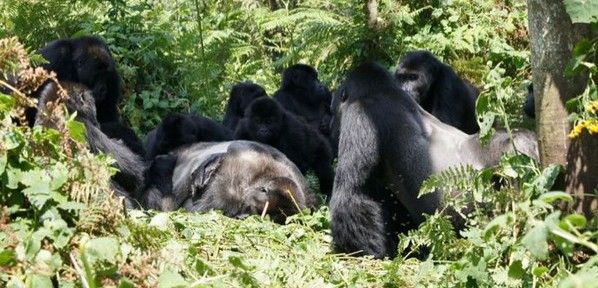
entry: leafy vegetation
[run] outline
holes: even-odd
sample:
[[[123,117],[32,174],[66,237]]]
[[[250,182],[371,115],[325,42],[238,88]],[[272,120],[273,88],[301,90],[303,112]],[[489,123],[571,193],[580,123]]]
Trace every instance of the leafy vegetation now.
[[[454,207],[467,207],[465,227],[458,238],[445,214],[430,215],[420,228],[400,237],[400,257],[382,260],[332,253],[328,208],[291,217],[286,225],[278,225],[256,215],[242,221],[224,217],[218,213],[192,214],[181,212],[125,211],[109,189],[110,157],[91,154],[81,141],[82,130],[60,104],[52,110],[55,128],[29,128],[15,124],[31,101],[24,96],[53,75],[31,68],[30,59],[39,64],[40,58],[25,51],[14,35],[31,51],[56,38],[95,33],[105,38],[114,52],[125,83],[125,99],[120,110],[140,133],[149,130],[168,111],[190,110],[219,118],[230,87],[237,81],[254,80],[272,93],[279,84],[279,71],[296,61],[315,65],[326,82],[334,87],[350,67],[370,58],[392,67],[406,50],[429,49],[484,90],[477,107],[485,136],[498,124],[507,128],[529,125],[519,112],[530,72],[524,1],[380,1],[379,12],[373,24],[364,12],[363,1],[313,0],[284,2],[275,12],[262,1],[119,1],[36,1],[4,0],[0,6],[0,97],[0,287],[115,287],[228,287],[232,286],[317,287],[323,286],[450,287],[596,287],[598,271],[598,220],[559,210],[555,203],[572,199],[567,193],[550,190],[561,168],[554,165],[541,170],[534,161],[521,155],[505,155],[498,167],[477,171],[470,167],[455,168],[434,176],[423,184],[422,194],[437,188],[467,192],[444,201]],[[595,41],[590,45],[580,43],[577,66],[595,72]],[[578,107],[586,107],[597,90],[592,80]],[[10,75],[18,75],[19,85],[15,88],[7,83]],[[596,117],[595,108],[578,113],[579,117]]]

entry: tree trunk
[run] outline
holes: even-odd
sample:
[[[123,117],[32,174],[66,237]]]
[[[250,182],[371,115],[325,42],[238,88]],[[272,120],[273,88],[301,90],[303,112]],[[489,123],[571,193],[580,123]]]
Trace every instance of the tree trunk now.
[[[551,164],[560,164],[566,167],[565,178],[565,189],[574,196],[576,203],[572,208],[579,212],[585,211],[587,215],[596,214],[596,197],[589,197],[598,186],[598,136],[591,136],[586,133],[576,140],[570,141],[568,137],[571,125],[568,121],[568,113],[565,106],[566,101],[580,94],[587,85],[587,75],[577,75],[573,78],[565,76],[566,67],[570,61],[572,48],[581,39],[591,37],[590,26],[585,24],[572,24],[571,20],[566,11],[562,0],[528,0],[528,20],[531,43],[531,58],[538,137],[540,152],[540,159],[543,166]]]

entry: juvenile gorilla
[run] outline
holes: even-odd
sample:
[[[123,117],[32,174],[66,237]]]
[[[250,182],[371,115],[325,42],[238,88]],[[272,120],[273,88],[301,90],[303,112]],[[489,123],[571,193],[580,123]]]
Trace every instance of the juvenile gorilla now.
[[[349,74],[334,96],[332,106],[336,112],[332,124],[340,137],[338,161],[330,205],[331,212],[332,234],[337,251],[349,253],[357,252],[378,257],[392,256],[396,255],[396,242],[399,224],[399,216],[409,214],[415,226],[424,220],[424,213],[431,214],[441,207],[441,191],[417,198],[422,181],[432,174],[456,166],[467,164],[479,169],[497,164],[502,154],[512,149],[507,133],[503,131],[498,132],[487,147],[482,147],[477,140],[478,135],[468,135],[453,127],[443,123],[424,110],[398,86],[390,73],[377,64],[363,64]],[[519,151],[537,159],[538,152],[534,134],[528,131],[514,132],[514,143]]]
[[[218,123],[208,118],[192,114],[170,114],[164,118],[160,124],[147,134],[145,141],[146,159],[151,160],[157,155],[165,154],[179,147],[199,142],[222,141],[232,140],[232,133],[229,129]]]
[[[472,134],[479,131],[475,113],[475,104],[479,91],[473,86],[459,77],[451,67],[441,62],[429,52],[425,51],[415,51],[406,54],[401,60],[396,70],[395,75],[400,84],[401,88],[411,96],[427,111],[443,122],[455,127],[468,134]]]
[[[330,91],[318,80],[318,73],[312,66],[301,64],[296,64],[286,69],[283,73],[281,87],[273,96],[280,104],[284,108],[288,111],[302,118],[311,126],[327,137],[330,133],[329,126],[331,115],[330,109],[331,95]]]
[[[232,89],[229,98],[223,122],[225,126],[233,131],[235,130],[240,119],[243,118],[246,107],[254,100],[260,97],[267,96],[265,90],[260,86],[249,81],[236,84]]]
[[[250,215],[268,214],[276,223],[284,223],[287,216],[298,213],[301,209],[314,207],[314,196],[309,192],[305,180],[295,165],[279,151],[266,145],[247,141],[231,141],[218,143],[200,143],[177,150],[162,158],[158,157],[151,170],[156,177],[151,180],[154,188],[153,194],[146,193],[149,202],[161,209],[170,209],[182,207],[188,211],[203,212],[211,210],[221,210],[227,216],[235,218],[244,218]]]
[[[116,64],[108,47],[104,41],[96,37],[82,37],[74,39],[62,39],[54,41],[41,48],[39,52],[49,63],[42,65],[45,69],[56,72],[59,80],[80,83],[88,87],[92,92],[97,111],[97,120],[101,123],[112,121],[117,121],[119,118],[117,105],[121,98],[121,80],[116,70]]]
[[[252,140],[270,145],[285,154],[292,162],[296,164],[301,172],[305,174],[310,168],[314,171],[319,180],[321,191],[329,196],[332,189],[334,173],[331,165],[332,161],[332,153],[329,144],[321,134],[303,122],[297,119],[293,114],[286,111],[274,100],[268,97],[263,97],[253,101],[246,110],[245,116],[240,122],[235,133],[235,139]]]
[[[95,153],[104,153],[110,155],[115,161],[114,165],[119,170],[112,178],[112,187],[117,194],[124,197],[126,206],[130,208],[135,206],[133,199],[140,191],[143,188],[145,165],[140,156],[133,152],[119,140],[112,139],[107,136],[98,128],[99,124],[96,118],[96,110],[92,92],[85,86],[81,84],[70,82],[60,82],[61,86],[65,89],[68,94],[66,101],[67,108],[72,112],[77,111],[77,120],[83,122],[86,128],[86,138],[91,151]],[[56,101],[59,97],[59,92],[58,85],[53,82],[48,82],[40,89],[36,125],[50,126],[54,123],[46,111],[48,103]]]

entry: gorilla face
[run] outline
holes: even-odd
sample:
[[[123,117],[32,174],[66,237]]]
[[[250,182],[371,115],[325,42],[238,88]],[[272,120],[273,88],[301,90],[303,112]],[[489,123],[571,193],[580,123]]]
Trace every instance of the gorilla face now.
[[[317,72],[312,66],[301,64],[296,64],[286,69],[283,74],[282,87],[284,89],[292,89],[290,90],[299,89],[304,90],[304,93],[310,102],[317,103],[330,97],[330,93],[326,86],[325,86],[319,81]]]
[[[246,114],[249,121],[249,131],[252,137],[259,142],[266,143],[271,143],[276,140],[276,137],[280,134],[281,126],[284,120],[284,113],[278,103],[272,99],[267,97],[264,97],[254,100],[247,109]]]
[[[420,103],[425,99],[430,87],[432,80],[429,74],[423,71],[411,70],[403,67],[399,67],[396,72],[395,76],[398,81],[402,90],[408,93],[416,102]]]
[[[298,208],[293,204],[297,202],[297,192],[299,189],[295,183],[291,179],[284,177],[271,178],[261,179],[246,189],[242,201],[243,205],[240,214],[233,216],[237,218],[244,218],[250,215],[258,215],[264,213],[270,215],[271,219],[275,222],[283,224],[287,216],[295,214],[299,212]]]
[[[82,40],[78,41],[73,54],[73,59],[77,75],[79,82],[91,88],[94,92],[95,98],[100,101],[107,97],[112,95],[107,95],[108,91],[107,83],[111,83],[118,80],[112,79],[116,74],[115,63],[107,46],[98,39],[92,38],[85,38],[88,40]]]

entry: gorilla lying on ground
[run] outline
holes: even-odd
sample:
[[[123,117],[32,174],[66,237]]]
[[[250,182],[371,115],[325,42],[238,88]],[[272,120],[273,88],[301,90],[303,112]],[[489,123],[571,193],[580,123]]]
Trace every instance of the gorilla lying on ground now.
[[[281,87],[273,96],[286,110],[304,119],[308,124],[321,133],[326,136],[330,135],[329,126],[330,120],[332,116],[330,111],[331,93],[318,79],[317,71],[312,66],[301,64],[296,64],[286,69],[283,73]]]
[[[123,124],[119,121],[114,121],[110,122],[101,123],[100,126],[101,131],[105,133],[109,138],[120,140],[132,151],[141,156],[145,155],[145,151],[142,142],[131,128],[129,128]]]
[[[415,51],[406,54],[401,60],[395,72],[395,77],[399,82],[402,89],[415,99],[425,110],[429,112],[441,121],[455,127],[468,134],[473,134],[479,131],[475,113],[475,103],[479,93],[478,89],[460,78],[451,67],[441,62],[429,52],[425,51]]]
[[[332,189],[334,173],[332,167],[332,152],[326,139],[318,132],[305,123],[299,120],[292,114],[283,109],[276,101],[268,97],[263,97],[253,101],[246,110],[244,118],[240,121],[235,133],[235,139],[250,140],[268,144],[284,153],[292,162],[296,164],[301,172],[305,174],[309,169],[313,170],[318,178],[321,192],[329,196]]]
[[[68,97],[65,103],[70,112],[77,112],[77,120],[83,122],[86,128],[86,138],[91,151],[95,153],[104,153],[110,155],[115,161],[115,166],[119,171],[112,177],[112,186],[117,195],[124,197],[127,208],[134,208],[134,203],[133,196],[138,194],[143,186],[144,178],[145,165],[140,156],[133,152],[119,140],[112,139],[105,135],[98,127],[99,124],[96,118],[96,110],[94,101],[91,90],[81,84],[69,82],[61,82],[61,86],[67,91]],[[48,82],[40,89],[38,107],[38,112],[35,125],[48,125],[44,119],[44,113],[47,103],[54,101],[59,97],[58,90],[58,85],[54,82]]]
[[[243,118],[246,107],[254,100],[260,97],[267,96],[265,90],[260,86],[249,81],[245,82],[239,83],[232,88],[226,109],[225,115],[222,123],[233,132],[235,130],[240,119]]]
[[[165,154],[179,147],[199,142],[224,141],[232,140],[232,132],[222,125],[208,118],[192,114],[170,114],[164,118],[158,126],[148,133],[145,139],[146,159],[149,160],[153,159],[156,155]]]
[[[468,135],[451,126],[444,124],[423,109],[401,89],[388,71],[377,64],[363,64],[349,74],[333,98],[333,108],[336,112],[333,129],[339,129],[340,140],[338,161],[332,196],[330,201],[332,232],[336,250],[347,253],[358,252],[379,257],[396,255],[397,217],[408,212],[416,226],[424,220],[423,213],[432,214],[442,206],[440,191],[417,198],[422,183],[427,177],[450,167],[469,164],[478,169],[496,165],[502,154],[514,150],[505,131],[498,131],[487,148],[481,146],[476,135]],[[518,131],[513,134],[515,145],[518,151],[537,159],[538,153],[535,135],[528,131]]]
[[[231,141],[218,143],[200,143],[177,150],[164,157],[157,157],[150,169],[156,177],[148,179],[149,183],[143,202],[152,204],[155,208],[166,211],[182,207],[188,211],[201,212],[212,210],[221,210],[227,217],[242,218],[252,215],[268,214],[276,223],[284,223],[287,216],[293,215],[305,208],[313,208],[315,204],[313,195],[309,191],[305,180],[295,165],[276,149],[259,143],[247,141]]]

